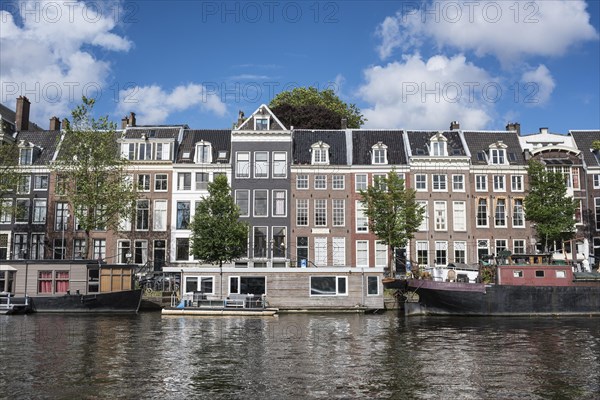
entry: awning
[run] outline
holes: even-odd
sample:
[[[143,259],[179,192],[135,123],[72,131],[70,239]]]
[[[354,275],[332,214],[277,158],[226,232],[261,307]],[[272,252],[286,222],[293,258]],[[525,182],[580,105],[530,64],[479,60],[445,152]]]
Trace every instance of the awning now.
[[[0,266],[0,271],[17,271],[17,269],[9,265],[5,265],[3,264],[1,265]]]

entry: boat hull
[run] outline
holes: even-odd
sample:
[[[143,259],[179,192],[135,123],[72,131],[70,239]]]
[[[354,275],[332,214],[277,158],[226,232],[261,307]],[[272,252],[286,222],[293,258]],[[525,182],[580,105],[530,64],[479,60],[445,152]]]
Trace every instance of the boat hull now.
[[[141,304],[142,290],[132,290],[106,293],[86,294],[88,295],[73,294],[58,296],[34,297],[30,297],[32,311],[40,313],[137,313]]]
[[[600,285],[548,286],[515,286],[426,281],[420,280],[408,280],[409,290],[415,291],[419,297],[418,305],[407,304],[406,311],[408,315],[424,314],[441,315],[505,316],[540,315],[600,315]]]

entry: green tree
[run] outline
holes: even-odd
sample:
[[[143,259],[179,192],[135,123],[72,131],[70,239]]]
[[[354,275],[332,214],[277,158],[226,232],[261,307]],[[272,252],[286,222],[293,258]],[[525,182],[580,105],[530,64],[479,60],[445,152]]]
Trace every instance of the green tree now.
[[[314,87],[300,87],[289,91],[285,91],[278,94],[270,102],[269,107],[287,127],[292,126],[296,128],[310,129],[314,128],[327,129],[339,129],[341,125],[341,118],[347,118],[347,128],[360,128],[366,121],[358,107],[354,104],[348,104],[342,101],[331,88],[320,91]],[[315,126],[315,115],[320,126]]]
[[[413,237],[424,217],[424,209],[416,201],[416,192],[412,189],[405,188],[404,181],[393,168],[385,177],[377,178],[374,184],[361,192],[366,208],[370,228],[390,249],[388,256],[388,263],[391,276],[394,276],[394,249],[405,247]]]
[[[129,162],[121,157],[117,142],[116,125],[105,116],[95,119],[92,115],[94,100],[83,97],[82,103],[72,111],[72,122],[68,124],[63,138],[59,146],[59,154],[52,167],[59,180],[67,180],[59,190],[64,191],[64,199],[70,203],[72,215],[76,217],[86,236],[86,245],[85,254],[92,259],[92,248],[90,244],[90,231],[98,229],[108,229],[117,230],[121,216],[129,216],[139,195],[126,171]]]
[[[13,198],[19,177],[18,162],[19,151],[16,144],[8,141],[0,143],[0,215],[5,212],[8,213],[13,213],[15,205],[14,202],[10,203],[2,201],[3,198]]]
[[[567,196],[567,188],[563,174],[546,170],[545,166],[541,162],[531,159],[528,164],[528,171],[530,191],[524,200],[525,213],[526,219],[534,224],[537,236],[547,252],[548,244],[557,241],[561,242],[573,238],[575,233],[575,222],[574,217],[577,207],[573,198]]]
[[[208,187],[209,196],[200,201],[196,208],[195,215],[190,224],[192,235],[191,251],[195,258],[210,264],[218,264],[221,268],[224,262],[230,262],[244,255],[247,243],[248,225],[239,220],[239,209],[231,195],[231,189],[225,176],[218,176]]]

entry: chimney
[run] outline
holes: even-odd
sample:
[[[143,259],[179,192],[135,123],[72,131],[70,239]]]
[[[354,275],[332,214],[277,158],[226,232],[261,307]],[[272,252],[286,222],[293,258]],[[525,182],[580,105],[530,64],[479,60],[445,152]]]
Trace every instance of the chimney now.
[[[549,129],[546,127],[541,127],[543,128],[539,128],[539,133],[544,134],[548,134]]]
[[[238,128],[243,124],[244,120],[244,112],[240,110],[238,114],[238,118],[237,125]]]
[[[70,128],[70,123],[68,119],[66,118],[64,118],[62,124],[62,125],[65,130],[69,130]]]
[[[128,123],[128,119],[127,116],[126,116],[121,119],[121,127],[122,129],[126,129]]]
[[[20,96],[17,98],[16,113],[16,119],[15,123],[17,131],[27,131],[29,128],[29,121],[30,103],[27,97]]]
[[[520,127],[520,123],[514,122],[516,123],[511,123],[509,122],[506,126],[506,130],[509,131],[516,131],[520,136],[521,131]]]
[[[460,125],[458,121],[452,121],[450,124],[450,130],[458,130],[460,129]]]
[[[347,129],[347,118],[342,118],[341,121],[341,129]]]
[[[60,131],[61,127],[61,121],[55,116],[53,116],[50,120],[49,130],[52,131]]]
[[[133,127],[137,126],[136,125],[136,121],[135,114],[134,112],[130,112],[130,116],[128,122],[129,125]]]

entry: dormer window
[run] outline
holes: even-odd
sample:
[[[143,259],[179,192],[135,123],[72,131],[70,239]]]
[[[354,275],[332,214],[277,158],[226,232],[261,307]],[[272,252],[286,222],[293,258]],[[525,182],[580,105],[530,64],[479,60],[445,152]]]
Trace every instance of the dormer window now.
[[[33,161],[33,148],[29,147],[27,148],[22,148],[20,149],[19,162],[20,165],[31,165]]]
[[[436,135],[430,138],[430,156],[448,156],[447,147],[447,138],[441,133],[443,132],[438,132]]]
[[[500,165],[507,164],[507,160],[506,153],[507,145],[502,142],[503,141],[499,141],[489,146],[489,160],[490,164],[496,165]]]
[[[259,117],[258,114],[255,118],[255,130],[269,130],[269,118],[265,117]]]
[[[212,148],[211,143],[202,141],[201,141],[197,143],[196,142],[195,163],[199,164],[210,163],[212,162]]]
[[[387,146],[381,142],[376,143],[372,148],[372,164],[377,165],[388,164],[387,155]]]
[[[329,150],[330,146],[322,141],[319,141],[311,146],[312,160],[312,164],[322,164],[329,165]]]

